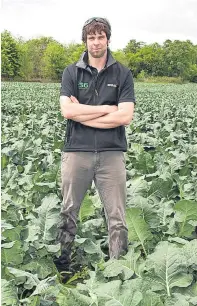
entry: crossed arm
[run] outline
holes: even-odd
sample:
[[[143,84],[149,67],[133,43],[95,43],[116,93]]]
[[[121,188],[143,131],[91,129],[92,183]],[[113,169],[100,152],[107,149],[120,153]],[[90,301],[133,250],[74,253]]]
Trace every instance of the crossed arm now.
[[[79,122],[84,125],[92,127],[105,129],[114,128],[118,126],[125,125],[129,125],[133,118],[134,106],[134,102],[124,102],[120,103],[118,107],[114,105],[115,106],[103,105],[98,106],[86,105],[80,104],[76,98],[72,96],[70,98],[66,96],[60,96],[60,103],[62,115],[66,118]]]

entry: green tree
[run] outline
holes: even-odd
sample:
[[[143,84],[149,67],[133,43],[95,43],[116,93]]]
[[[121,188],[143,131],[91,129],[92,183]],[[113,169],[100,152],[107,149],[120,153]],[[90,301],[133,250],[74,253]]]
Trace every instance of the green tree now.
[[[20,67],[20,52],[18,44],[16,40],[14,39],[9,31],[5,30],[1,35],[1,52],[2,66],[1,75],[4,77],[9,78],[13,78],[18,75],[19,75]]]
[[[44,76],[48,78],[50,78],[54,80],[60,80],[63,72],[64,68],[73,63],[79,60],[79,59],[85,48],[84,44],[79,44],[71,43],[65,46],[61,44],[56,42],[51,42],[53,43],[48,44],[43,57],[44,69]]]
[[[191,66],[196,64],[197,59],[197,55],[195,46],[189,40],[185,41],[181,41],[177,40],[173,41],[169,40],[166,40],[163,46],[165,62],[165,66],[164,71],[165,71],[165,75],[170,76],[175,76],[175,77],[179,76],[183,78],[183,79],[187,79],[188,77],[189,70],[191,69]]]
[[[2,34],[2,49],[1,53],[2,59],[2,77],[11,78],[19,77],[23,80],[29,81],[34,80],[41,80],[45,78],[53,80],[60,80],[64,68],[78,60],[82,53],[86,48],[84,44],[71,43],[66,45],[62,45],[51,37],[42,37],[25,41],[21,38],[17,40],[13,38],[10,32],[4,31]],[[134,76],[142,79],[148,76],[158,76],[179,77],[193,82],[197,82],[197,45],[193,45],[191,41],[167,40],[161,46],[158,43],[148,44],[131,39],[124,49],[111,52],[113,56],[120,62],[132,70]]]
[[[121,63],[122,64],[128,67],[128,60],[126,54],[121,50],[116,50],[118,51],[113,51],[112,53],[115,59]]]
[[[146,44],[143,42],[138,42],[134,39],[130,40],[126,47],[123,50],[124,53],[127,54],[132,53],[136,53]]]
[[[67,66],[73,63],[74,62],[78,61],[81,55],[85,50],[86,49],[84,44],[83,43],[81,44],[71,43],[65,46],[66,60],[66,66]]]
[[[167,39],[161,47],[158,43],[154,43],[149,45],[145,45],[139,48],[133,48],[133,52],[128,52],[129,48],[127,50],[128,53],[126,54],[128,61],[128,67],[132,70],[135,77],[139,75],[143,71],[144,75],[155,76],[160,76],[179,77],[195,82],[197,78],[196,68],[197,62],[197,48],[189,41],[181,41],[177,40],[173,41]],[[129,45],[132,47],[132,44]]]
[[[141,48],[135,53],[130,53],[127,55],[129,63],[129,67],[133,72],[135,77],[136,76],[142,71],[147,75],[154,75],[152,76],[158,75],[162,75],[163,69],[163,51],[160,45],[156,43],[148,45],[145,45]]]
[[[60,44],[55,42],[50,42],[52,43],[49,43],[45,51],[43,56],[44,68],[44,76],[53,80],[60,80],[62,75],[62,72],[65,67],[66,61],[66,54],[64,46]]]
[[[31,68],[31,78],[38,80],[42,79],[44,76],[44,63],[43,59],[44,53],[49,43],[56,42],[52,37],[40,37],[40,38],[28,40],[23,47],[26,59],[26,60],[30,61],[31,64],[28,65],[28,69],[27,70]],[[26,64],[27,65],[27,61]]]
[[[197,64],[192,64],[194,65],[190,65],[188,68],[187,73],[187,78],[189,81],[197,83]]]
[[[22,80],[29,81],[33,78],[33,63],[30,56],[29,51],[28,45],[25,42],[21,41],[19,45],[20,55],[20,76]]]

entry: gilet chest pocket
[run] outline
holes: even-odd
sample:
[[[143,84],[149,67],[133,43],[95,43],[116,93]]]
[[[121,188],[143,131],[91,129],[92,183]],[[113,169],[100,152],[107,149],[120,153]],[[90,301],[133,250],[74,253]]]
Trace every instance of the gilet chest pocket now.
[[[107,84],[105,93],[106,97],[106,101],[110,101],[114,102],[118,100],[118,84],[114,83],[111,83]]]

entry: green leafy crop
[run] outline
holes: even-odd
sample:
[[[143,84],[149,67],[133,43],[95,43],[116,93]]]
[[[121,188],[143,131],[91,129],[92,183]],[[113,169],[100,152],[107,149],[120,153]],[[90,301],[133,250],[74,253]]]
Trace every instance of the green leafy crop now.
[[[2,83],[2,198],[2,306],[49,306],[78,306],[82,305],[93,306],[197,306],[197,92],[197,84],[155,84],[135,83],[137,101],[134,119],[126,131],[128,142],[128,150],[125,155],[126,161],[127,187],[126,219],[128,227],[129,251],[118,260],[108,258],[108,236],[103,207],[94,185],[89,190],[80,209],[77,233],[72,251],[71,268],[65,272],[68,277],[67,284],[63,284],[62,275],[58,273],[53,261],[60,253],[60,246],[57,240],[57,231],[62,201],[60,179],[60,162],[66,124],[61,115],[59,105],[59,84],[21,83]]]

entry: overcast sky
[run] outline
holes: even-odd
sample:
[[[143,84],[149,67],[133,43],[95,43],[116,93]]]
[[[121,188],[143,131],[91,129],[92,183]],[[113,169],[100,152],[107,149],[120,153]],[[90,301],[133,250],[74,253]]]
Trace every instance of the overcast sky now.
[[[9,30],[15,37],[21,36],[25,39],[35,38],[41,36],[50,36],[62,43],[66,44],[72,42],[81,43],[81,31],[84,21],[93,16],[107,17],[112,25],[111,50],[123,49],[131,39],[148,43],[156,42],[161,43],[168,39],[190,40],[197,45],[197,0],[115,0],[97,0],[99,1],[90,0],[2,0],[1,17],[1,32],[5,29]]]

